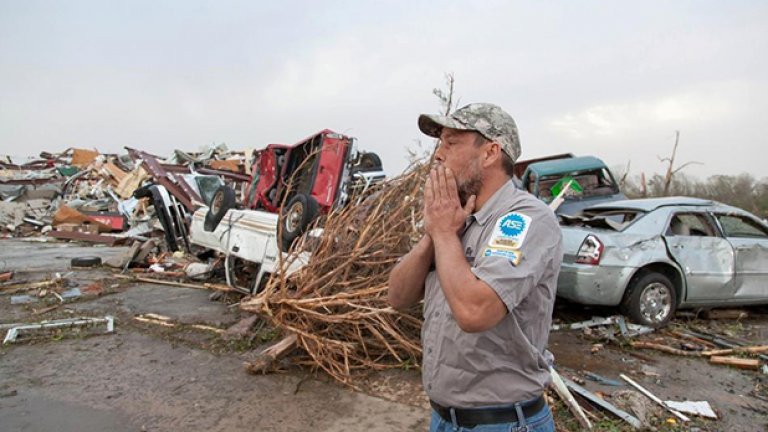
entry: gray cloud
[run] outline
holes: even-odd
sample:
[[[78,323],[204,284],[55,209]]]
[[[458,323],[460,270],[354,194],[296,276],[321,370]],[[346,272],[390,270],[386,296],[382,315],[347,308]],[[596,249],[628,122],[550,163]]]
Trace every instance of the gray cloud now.
[[[254,2],[24,2],[0,1],[0,152],[18,155],[61,149],[71,145],[115,151],[128,144],[164,153],[223,141],[236,148],[255,148],[271,142],[294,142],[324,127],[358,136],[361,146],[380,153],[389,172],[400,172],[407,164],[405,147],[413,147],[416,140],[431,144],[416,128],[417,113],[437,111],[439,105],[430,90],[443,85],[443,72],[455,72],[458,93],[463,102],[488,101],[500,104],[517,118],[523,141],[523,158],[564,151],[598,155],[611,165],[624,165],[631,159],[633,171],[659,172],[663,167],[655,157],[670,151],[675,130],[682,130],[680,160],[697,160],[705,164],[686,171],[698,175],[747,173],[763,176],[760,151],[767,141],[762,117],[768,98],[768,62],[762,54],[768,48],[767,7],[760,3],[678,2],[646,2],[640,5],[611,2],[551,2],[542,4],[498,2],[389,2],[380,4],[293,2],[267,5]]]

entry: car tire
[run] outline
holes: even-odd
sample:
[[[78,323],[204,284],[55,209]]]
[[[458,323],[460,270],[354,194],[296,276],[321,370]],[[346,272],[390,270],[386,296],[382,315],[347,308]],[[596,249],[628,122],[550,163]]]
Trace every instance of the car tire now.
[[[319,213],[319,204],[312,196],[305,194],[297,194],[283,207],[281,221],[282,225],[281,248],[283,252],[287,252],[292,244],[306,229]]]
[[[676,292],[673,284],[667,276],[656,272],[649,272],[640,275],[633,279],[622,303],[622,310],[634,323],[654,328],[660,328],[666,325],[674,315],[677,304]]]
[[[234,190],[228,186],[224,185],[218,188],[214,194],[204,220],[204,230],[208,232],[213,232],[216,228],[228,210],[236,206],[236,195]]]

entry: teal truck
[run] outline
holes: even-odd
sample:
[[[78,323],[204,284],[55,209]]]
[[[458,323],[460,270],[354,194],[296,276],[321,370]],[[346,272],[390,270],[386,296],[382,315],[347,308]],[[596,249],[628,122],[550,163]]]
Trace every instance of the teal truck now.
[[[571,215],[578,213],[583,209],[594,204],[611,201],[626,199],[612,173],[602,160],[593,156],[583,156],[577,157],[569,153],[544,158],[522,161],[515,165],[518,186],[547,203],[551,203],[555,200],[562,201],[556,209],[556,213]]]

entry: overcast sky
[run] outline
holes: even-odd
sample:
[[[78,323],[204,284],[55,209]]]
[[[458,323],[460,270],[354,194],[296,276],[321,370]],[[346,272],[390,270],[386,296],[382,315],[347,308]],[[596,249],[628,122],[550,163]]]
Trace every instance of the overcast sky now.
[[[258,148],[273,142],[292,143],[325,127],[357,137],[361,148],[379,152],[390,175],[400,172],[407,164],[407,148],[432,144],[416,127],[417,114],[440,110],[432,89],[444,86],[444,73],[453,72],[460,102],[493,102],[505,108],[519,123],[524,159],[562,152],[599,156],[611,167],[630,165],[632,174],[664,171],[657,157],[670,153],[676,129],[682,131],[678,160],[702,162],[684,171],[701,177],[746,172],[765,178],[768,113],[768,2],[725,1],[559,1],[368,1],[62,1],[0,0],[0,154],[33,155],[74,146],[116,152],[129,145],[164,155],[175,149],[193,150],[224,141],[232,149]]]

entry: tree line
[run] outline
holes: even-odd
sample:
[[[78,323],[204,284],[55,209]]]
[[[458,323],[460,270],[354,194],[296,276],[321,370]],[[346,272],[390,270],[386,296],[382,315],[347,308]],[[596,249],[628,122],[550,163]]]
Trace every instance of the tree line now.
[[[669,196],[687,196],[713,200],[747,210],[762,218],[768,218],[768,178],[756,179],[753,175],[746,173],[735,175],[713,175],[704,180],[690,176],[678,171],[667,183],[665,175],[655,174],[646,180],[645,175],[627,176],[622,177],[622,191],[630,198],[658,197]]]

